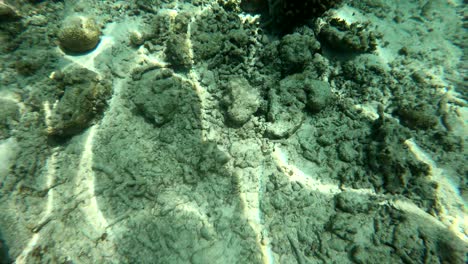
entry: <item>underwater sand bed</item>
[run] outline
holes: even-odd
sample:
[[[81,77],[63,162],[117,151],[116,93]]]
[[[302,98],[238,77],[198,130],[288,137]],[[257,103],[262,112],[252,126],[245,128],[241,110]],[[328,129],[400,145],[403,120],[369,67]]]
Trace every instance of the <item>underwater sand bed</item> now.
[[[466,155],[465,148],[467,111],[463,69],[465,37],[461,1],[266,1],[171,1],[167,0],[111,1],[0,1],[0,221],[0,263],[238,263],[465,263],[468,247]],[[319,2],[323,5],[312,12],[303,11]]]

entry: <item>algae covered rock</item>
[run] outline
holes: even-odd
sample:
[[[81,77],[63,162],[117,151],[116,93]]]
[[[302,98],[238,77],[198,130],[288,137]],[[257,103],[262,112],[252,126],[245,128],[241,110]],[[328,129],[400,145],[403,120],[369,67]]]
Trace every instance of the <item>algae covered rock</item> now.
[[[407,193],[424,198],[420,201],[425,208],[434,205],[434,196],[436,185],[427,180],[426,176],[429,172],[429,166],[415,157],[404,142],[411,137],[411,131],[394,121],[389,121],[375,128],[372,138],[372,142],[367,147],[367,160],[371,170],[383,180],[382,185],[386,192],[393,193]],[[394,176],[397,171],[398,177]]]
[[[58,81],[58,89],[63,89],[63,93],[52,112],[47,131],[49,135],[65,137],[72,136],[81,132],[85,129],[90,126],[92,121],[97,115],[101,113],[106,105],[106,101],[110,96],[111,90],[111,86],[109,82],[99,79],[96,73],[85,69],[76,69],[63,74],[57,73],[54,79]]]
[[[269,108],[267,116],[269,123],[266,129],[265,136],[272,139],[286,138],[292,135],[302,124],[305,118],[304,109],[306,106],[307,99],[305,82],[308,78],[302,74],[295,74],[286,77],[279,82],[279,87],[270,90],[269,95]]]
[[[17,122],[19,118],[19,108],[17,104],[13,101],[5,99],[0,99],[0,140],[9,137],[12,128],[15,122]]]
[[[98,44],[100,40],[101,32],[99,27],[95,20],[87,17],[81,16],[72,16],[65,19],[63,25],[58,34],[59,45],[64,52],[69,53],[84,53],[89,51],[95,48]]]
[[[251,86],[245,78],[240,77],[238,78],[234,78],[229,81],[228,87],[229,91],[226,99],[229,105],[227,111],[227,115],[230,121],[237,125],[242,125],[248,121],[251,117],[257,110],[260,105],[259,93],[256,89]]]
[[[307,95],[307,106],[308,110],[314,113],[319,112],[330,104],[332,100],[332,94],[330,86],[327,82],[317,80],[307,79],[305,83],[306,87]]]
[[[165,45],[167,45],[165,53],[166,54],[166,58],[174,68],[189,68],[192,63],[192,59],[190,53],[190,49],[187,44],[186,35],[184,34],[171,34]]]
[[[357,22],[349,24],[344,19],[332,18],[326,21],[325,25],[322,26],[319,33],[320,40],[333,49],[337,51],[344,52],[357,53],[372,52],[376,50],[377,46],[377,40],[378,36],[370,29],[370,23],[361,23]]]
[[[266,131],[266,136],[273,139],[286,138],[293,134],[303,123],[305,116],[304,109],[314,114],[326,108],[332,101],[333,95],[328,83],[310,78],[307,74],[301,73],[287,76],[279,82],[279,87],[271,90],[269,94],[269,108],[267,118],[269,122]]]
[[[136,112],[143,116],[148,122],[158,127],[159,127],[173,120],[176,114],[180,110],[184,95],[183,93],[185,84],[179,79],[174,77],[171,72],[161,71],[146,73],[137,86],[136,93],[132,96],[132,100],[136,107]]]
[[[279,55],[282,62],[282,67],[284,72],[288,74],[302,72],[311,61],[313,61],[314,54],[320,50],[320,44],[314,37],[312,32],[307,32],[307,31],[303,34],[298,33],[290,34],[285,36],[281,39],[280,44],[278,48]]]
[[[430,106],[426,104],[420,104],[418,105],[404,105],[400,107],[397,111],[399,117],[402,124],[410,128],[415,129],[420,129],[425,130],[433,128],[438,124],[438,118],[436,114],[436,110]]]

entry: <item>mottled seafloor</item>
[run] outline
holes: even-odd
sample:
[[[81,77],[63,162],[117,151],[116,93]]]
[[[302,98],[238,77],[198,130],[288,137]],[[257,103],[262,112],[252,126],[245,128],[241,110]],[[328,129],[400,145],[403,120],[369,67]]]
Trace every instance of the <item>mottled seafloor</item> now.
[[[183,263],[202,264],[253,263],[390,263],[433,263],[462,264],[467,260],[468,236],[467,203],[468,195],[466,138],[467,134],[466,46],[467,41],[466,0],[347,0],[319,17],[289,30],[269,22],[252,0],[247,8],[235,0],[166,1],[162,0],[111,1],[8,1],[0,3],[0,263]],[[89,38],[90,47],[74,46],[73,31],[63,29],[78,18],[88,21],[87,31],[98,43]]]

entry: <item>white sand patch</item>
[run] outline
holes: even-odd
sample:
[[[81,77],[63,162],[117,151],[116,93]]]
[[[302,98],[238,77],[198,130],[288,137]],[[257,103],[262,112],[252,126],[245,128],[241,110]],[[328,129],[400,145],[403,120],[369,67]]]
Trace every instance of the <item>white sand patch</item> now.
[[[1,140],[0,143],[0,187],[8,175],[10,170],[10,166],[12,166],[16,156],[18,148],[17,143],[15,138],[12,137],[5,140]]]
[[[99,208],[98,203],[96,198],[94,182],[95,182],[95,175],[92,169],[93,153],[92,151],[94,139],[98,128],[98,124],[89,129],[82,153],[78,171],[75,178],[77,184],[75,189],[75,193],[78,197],[84,195],[89,198],[85,200],[80,208],[82,210],[88,221],[88,226],[91,227],[96,234],[101,234],[105,232],[105,228],[109,225]]]
[[[259,248],[262,255],[263,263],[268,264],[275,263],[267,230],[263,224],[262,218],[262,213],[260,207],[260,201],[262,194],[264,173],[260,169],[254,172],[244,171],[238,171],[235,176],[240,186],[239,197],[242,203],[244,216],[254,232],[256,236],[257,247]],[[254,174],[257,178],[249,177],[249,175]]]
[[[47,161],[46,168],[46,188],[50,190],[47,193],[47,203],[44,211],[41,218],[33,229],[34,234],[29,241],[27,245],[22,252],[16,259],[16,263],[20,264],[25,263],[29,263],[27,260],[35,246],[40,241],[41,237],[47,238],[47,235],[41,235],[42,227],[46,224],[51,221],[52,214],[55,208],[54,209],[55,196],[53,186],[55,182],[57,163],[58,149],[57,147]]]
[[[332,196],[340,192],[340,190],[336,184],[324,183],[319,180],[313,175],[305,173],[290,161],[287,152],[278,146],[276,146],[273,153],[273,157],[276,163],[285,175],[289,175],[289,180],[299,182],[304,185],[307,189],[316,191],[327,196]]]
[[[437,166],[434,160],[417,145],[412,139],[405,141],[405,143],[416,158],[430,167],[430,180],[437,182],[438,186],[437,191],[437,200],[440,210],[438,216],[440,220],[444,225],[461,239],[468,242],[468,216],[465,202],[461,196],[456,185],[451,180],[451,176],[443,169]]]

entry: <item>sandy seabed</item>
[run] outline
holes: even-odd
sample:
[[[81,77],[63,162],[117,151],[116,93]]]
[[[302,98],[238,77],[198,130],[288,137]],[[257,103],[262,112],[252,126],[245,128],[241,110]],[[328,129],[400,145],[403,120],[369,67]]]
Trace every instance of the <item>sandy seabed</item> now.
[[[467,198],[468,192],[465,141],[467,137],[466,32],[463,1],[396,1],[346,0],[321,16],[279,33],[265,13],[247,13],[236,0],[165,1],[161,0],[113,1],[0,1],[0,263],[301,263],[466,263],[468,246]],[[83,41],[93,43],[93,37],[99,37],[97,47],[79,53]],[[77,22],[77,31],[64,30]]]

